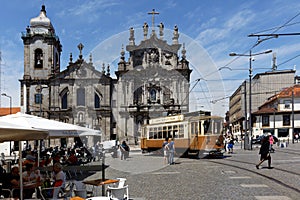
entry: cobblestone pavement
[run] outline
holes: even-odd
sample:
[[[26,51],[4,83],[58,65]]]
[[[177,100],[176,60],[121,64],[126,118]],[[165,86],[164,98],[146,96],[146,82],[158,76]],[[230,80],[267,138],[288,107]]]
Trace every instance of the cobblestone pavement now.
[[[233,154],[224,153],[224,158],[220,159],[200,159],[176,158],[176,165],[163,165],[163,157],[151,154],[143,154],[138,151],[131,152],[130,157],[126,160],[120,160],[120,158],[113,158],[107,153],[105,162],[109,167],[105,169],[106,178],[110,178],[125,177],[129,186],[130,199],[137,200],[143,200],[196,199],[203,199],[207,200],[214,199],[222,199],[239,200],[243,199],[272,200],[282,200],[299,199],[300,191],[300,175],[299,171],[300,167],[300,142],[293,144],[289,144],[285,149],[275,145],[275,153],[272,153],[272,163],[273,169],[267,169],[267,163],[263,163],[261,169],[257,170],[255,166],[259,158],[258,151],[260,146],[253,146],[253,150],[242,150],[240,144],[235,145]],[[101,178],[103,172],[98,172],[85,179],[90,179]]]

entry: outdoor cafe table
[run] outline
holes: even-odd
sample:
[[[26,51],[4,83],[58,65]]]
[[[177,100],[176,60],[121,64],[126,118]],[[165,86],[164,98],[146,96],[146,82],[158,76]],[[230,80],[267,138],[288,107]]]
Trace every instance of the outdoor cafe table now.
[[[96,187],[103,186],[107,184],[111,184],[119,182],[119,180],[117,179],[96,179],[94,180],[89,180],[83,181],[83,183],[88,185],[92,185]]]

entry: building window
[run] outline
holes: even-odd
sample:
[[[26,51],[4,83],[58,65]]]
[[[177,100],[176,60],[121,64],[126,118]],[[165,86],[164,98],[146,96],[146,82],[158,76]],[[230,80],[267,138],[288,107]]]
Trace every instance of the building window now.
[[[150,101],[156,101],[156,90],[152,88],[150,91]]]
[[[43,68],[43,51],[40,49],[36,49],[35,52],[35,68]]]
[[[278,137],[288,137],[289,135],[289,129],[287,128],[280,128],[282,129],[278,129]]]
[[[67,103],[68,99],[67,93],[66,93],[62,96],[61,101],[61,108],[63,109],[67,109],[68,105],[68,101]]]
[[[81,88],[77,89],[77,106],[85,106],[85,90],[84,88]]]
[[[285,100],[284,103],[285,107],[283,108],[289,109],[291,104],[291,101],[289,100]]]
[[[269,126],[269,122],[270,124],[269,120],[269,116],[268,115],[264,115],[263,117],[262,115],[262,126]]]
[[[289,126],[290,124],[290,115],[283,115],[283,126]]]
[[[35,95],[35,103],[38,104],[42,104],[42,94],[40,93],[36,94]]]
[[[96,93],[94,93],[94,107],[96,108],[100,108],[100,98],[98,94]]]

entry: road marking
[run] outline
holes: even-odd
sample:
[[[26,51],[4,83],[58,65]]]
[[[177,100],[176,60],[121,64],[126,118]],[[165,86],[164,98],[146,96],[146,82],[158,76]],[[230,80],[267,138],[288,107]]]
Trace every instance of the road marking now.
[[[258,200],[292,200],[288,197],[284,196],[256,196],[254,197]]]
[[[250,188],[259,187],[269,187],[267,185],[263,184],[241,184],[241,187],[246,187]]]
[[[233,177],[229,177],[229,179],[249,179],[252,177],[246,176],[237,176]]]
[[[154,174],[158,175],[167,174],[178,174],[181,172],[154,172],[156,173],[151,173]]]
[[[223,169],[221,173],[224,174],[235,174],[237,172],[235,171],[230,171],[232,170],[223,171]]]
[[[286,160],[276,160],[276,163],[285,163],[289,162],[287,163],[295,162],[299,162],[300,160],[300,159],[290,159],[292,160],[288,159],[284,159]]]

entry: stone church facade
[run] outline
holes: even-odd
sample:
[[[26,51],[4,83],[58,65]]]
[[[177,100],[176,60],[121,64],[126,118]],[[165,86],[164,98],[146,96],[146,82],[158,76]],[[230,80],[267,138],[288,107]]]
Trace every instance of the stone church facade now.
[[[143,40],[137,45],[135,41],[134,28],[129,29],[129,43],[126,47],[121,49],[119,63],[115,72],[116,78],[111,78],[110,65],[104,66],[100,72],[93,66],[92,55],[86,61],[83,57],[82,50],[84,46],[80,43],[78,47],[80,56],[75,60],[70,53],[69,63],[64,70],[61,70],[60,61],[62,46],[53,26],[46,13],[44,4],[38,17],[30,19],[30,25],[22,35],[24,47],[24,72],[23,79],[19,80],[21,88],[21,105],[25,112],[47,118],[78,125],[102,131],[102,140],[116,139],[121,140],[126,140],[131,144],[138,144],[141,126],[148,123],[149,119],[166,115],[188,112],[189,108],[189,97],[190,75],[192,71],[189,67],[189,63],[186,59],[186,51],[184,46],[178,43],[179,34],[177,25],[174,27],[172,44],[168,44],[164,39],[164,25],[160,22],[158,35],[155,31],[153,19],[152,29],[148,35],[149,26],[146,22],[143,27]],[[129,53],[129,57],[125,59],[125,50]],[[181,48],[181,58],[177,55]]]

